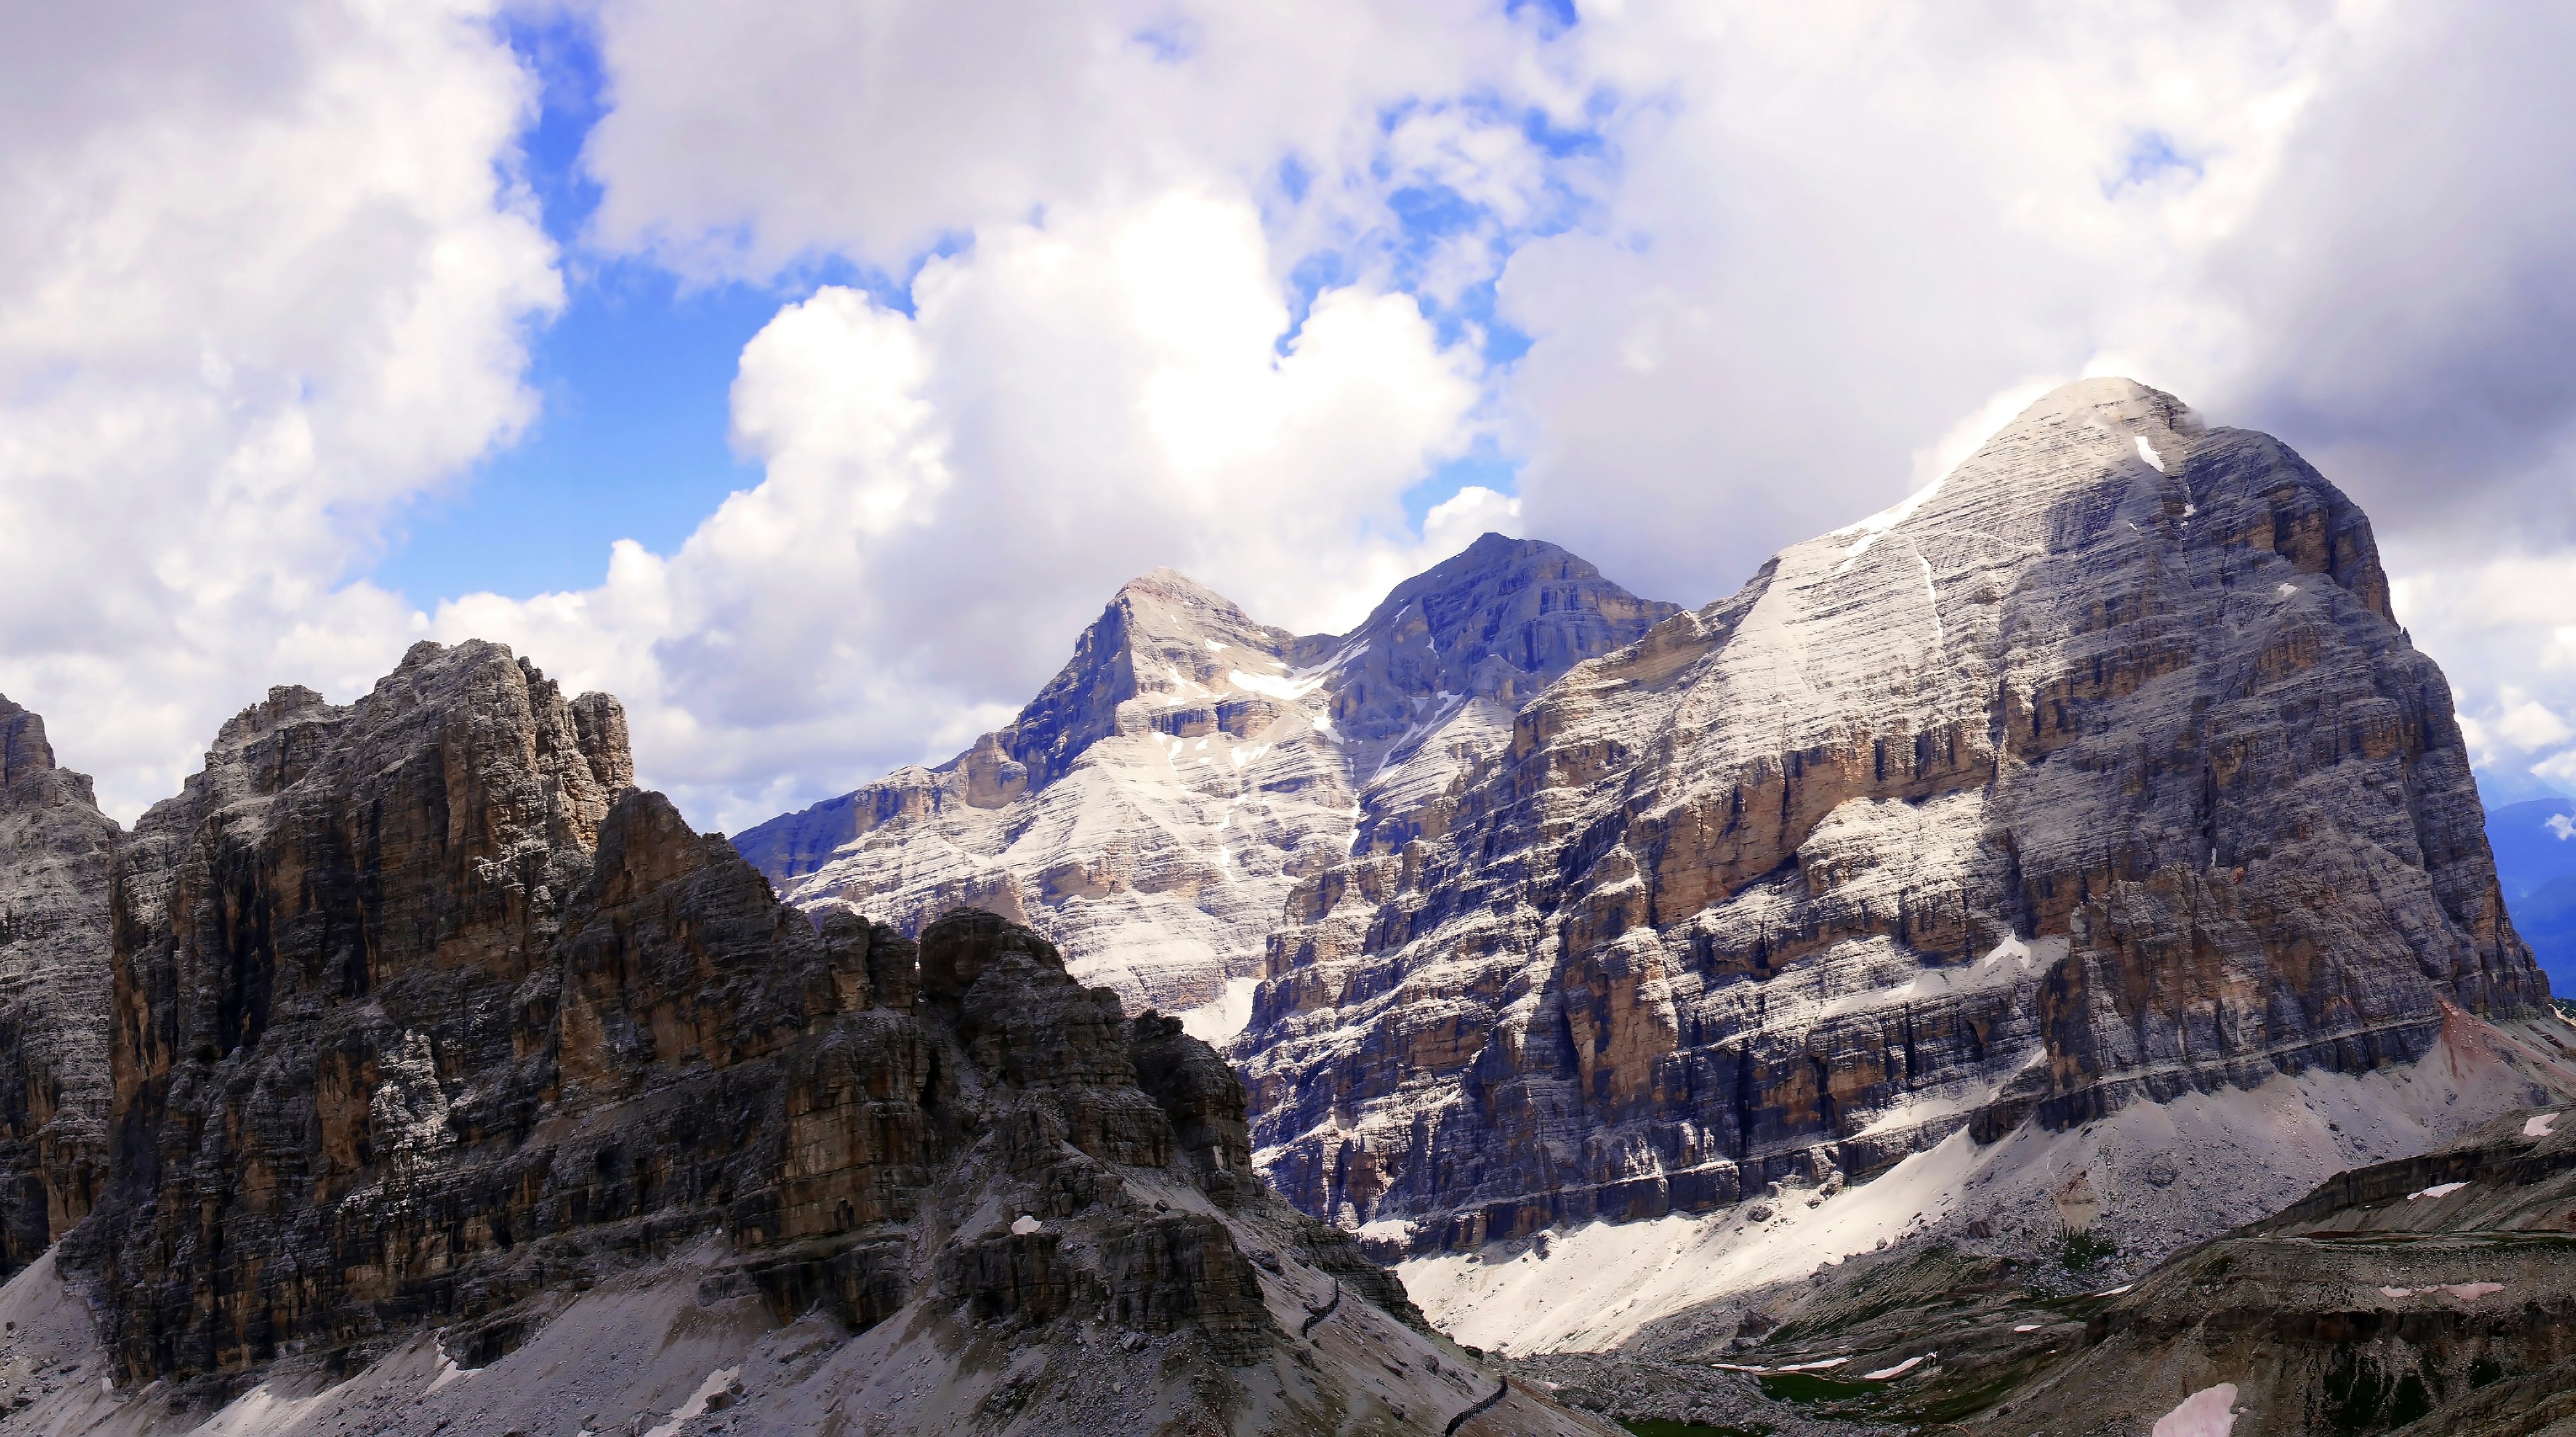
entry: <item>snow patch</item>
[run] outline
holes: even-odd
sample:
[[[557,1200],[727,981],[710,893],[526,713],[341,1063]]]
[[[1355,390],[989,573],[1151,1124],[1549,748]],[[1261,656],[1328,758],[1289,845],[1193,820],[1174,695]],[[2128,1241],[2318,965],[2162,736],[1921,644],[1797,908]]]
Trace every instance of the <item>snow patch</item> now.
[[[1863,1374],[1862,1379],[1868,1381],[1880,1381],[1892,1379],[1910,1371],[1927,1360],[1928,1354],[1909,1358],[1891,1367]]]
[[[2018,1324],[2012,1330],[2017,1334],[2026,1334],[2040,1330],[2040,1324]]]
[[[2465,1182],[2452,1182],[2429,1187],[2408,1194],[2407,1200],[2411,1202],[2420,1199],[2430,1199],[2439,1200],[2469,1185]]]
[[[2233,1383],[2222,1383],[2193,1393],[2174,1409],[2156,1422],[2150,1437],[2230,1437],[2238,1414],[2232,1411],[2239,1390]]]
[[[2144,435],[2134,436],[2135,445],[2142,460],[2161,473],[2169,473],[2166,463]]]
[[[1947,475],[1933,481],[1894,505],[1844,528],[1833,531],[1828,537],[1859,536],[1844,552],[1844,561],[1835,572],[1846,570],[1868,550],[1878,537],[1907,519],[1938,493]]]
[[[1244,1030],[1249,1024],[1254,998],[1260,979],[1248,977],[1234,977],[1226,980],[1223,993],[1215,1000],[1177,1014],[1185,1032],[1211,1044],[1219,1044]]]
[[[1014,1236],[1026,1236],[1039,1232],[1044,1226],[1040,1220],[1029,1214],[1024,1214],[1013,1222],[1010,1230]]]
[[[2521,1135],[2526,1138],[2542,1138],[2550,1135],[2555,1121],[2559,1115],[2555,1113],[2545,1113],[2527,1119],[2521,1130]]]
[[[1321,686],[1324,681],[1322,673],[1301,681],[1279,676],[1251,674],[1239,669],[1230,669],[1227,675],[1228,681],[1238,688],[1285,701],[1297,700]]]
[[[711,1372],[685,1402],[671,1413],[663,1423],[647,1431],[644,1437],[676,1437],[683,1427],[705,1412],[708,1401],[731,1384],[741,1370],[739,1365]]]

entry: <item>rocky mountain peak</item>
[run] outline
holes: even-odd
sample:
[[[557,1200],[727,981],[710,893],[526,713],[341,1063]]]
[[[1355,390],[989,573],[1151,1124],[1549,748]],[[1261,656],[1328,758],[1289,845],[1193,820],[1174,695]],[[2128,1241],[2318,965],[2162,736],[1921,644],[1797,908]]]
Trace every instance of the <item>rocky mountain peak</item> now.
[[[1631,641],[1645,628],[1679,611],[1678,605],[1637,598],[1602,576],[1596,567],[1554,544],[1487,533],[1462,552],[1399,585],[1350,634],[1322,641],[1341,651],[1334,684],[1334,721],[1356,736],[1387,739],[1420,727],[1429,713],[1479,699],[1513,710],[1573,665]]]
[[[1241,1043],[1268,1172],[1300,1205],[1417,1247],[1467,1246],[1556,1224],[1722,1209],[1778,1183],[1878,1173],[1947,1143],[1979,1150],[2025,1128],[2055,1134],[2186,1093],[2226,1093],[2286,1072],[2398,1072],[2433,1050],[2447,1021],[2515,1024],[2535,1015],[2543,983],[2505,915],[2446,682],[2395,624],[2367,517],[2300,457],[2271,436],[2204,425],[2174,397],[2121,379],[2068,385],[2027,408],[1942,479],[1875,516],[1782,551],[1739,592],[1568,671],[1513,714],[1510,741],[1408,824],[1383,825],[1292,893]]]
[[[718,836],[695,833],[665,797],[624,785],[623,715],[605,695],[565,696],[501,645],[427,646],[351,705],[282,687],[226,725],[202,772],[116,845],[112,824],[21,800],[54,771],[33,716],[0,707],[18,775],[0,794],[0,1242],[15,1265],[0,1351],[15,1372],[70,1379],[18,1384],[0,1431],[460,1432],[670,1429],[712,1410],[747,1432],[919,1426],[925,1406],[983,1432],[1405,1431],[1494,1410],[1507,1431],[1600,1434],[1604,1429],[1519,1393],[1429,1331],[1398,1285],[1343,1234],[1294,1212],[1252,1176],[1242,1083],[1208,1045],[1071,977],[1053,944],[994,913],[952,912],[912,939],[841,910],[809,922]]]
[[[0,788],[13,788],[22,783],[31,784],[42,781],[36,776],[56,772],[56,760],[40,716],[0,696]]]
[[[59,767],[42,716],[0,697],[0,999],[0,1188],[0,1271],[16,1271],[89,1213],[105,1175],[104,1141],[109,1090],[106,988],[110,964],[108,878],[120,828],[97,809],[88,776]]]
[[[913,928],[955,905],[980,905],[1047,932],[1084,976],[1114,985],[1134,1003],[1194,1009],[1248,978],[1287,886],[1439,798],[1474,757],[1507,743],[1512,709],[1575,663],[1626,644],[1674,608],[1632,596],[1554,545],[1490,535],[1400,587],[1349,634],[1297,636],[1256,622],[1219,594],[1169,569],[1130,580],[1078,640],[1071,660],[1012,721],[938,769],[905,769],[857,792],[739,834],[741,850],[799,904],[853,904]]]

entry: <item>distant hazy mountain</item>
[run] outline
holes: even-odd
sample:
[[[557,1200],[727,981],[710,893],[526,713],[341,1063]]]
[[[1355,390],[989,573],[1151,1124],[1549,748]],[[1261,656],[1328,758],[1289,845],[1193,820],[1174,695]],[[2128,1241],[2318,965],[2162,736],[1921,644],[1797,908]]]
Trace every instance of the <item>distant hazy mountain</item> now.
[[[2560,996],[2576,995],[2576,799],[2553,795],[2490,809],[2486,824],[2498,874],[2515,927],[2532,948]]]

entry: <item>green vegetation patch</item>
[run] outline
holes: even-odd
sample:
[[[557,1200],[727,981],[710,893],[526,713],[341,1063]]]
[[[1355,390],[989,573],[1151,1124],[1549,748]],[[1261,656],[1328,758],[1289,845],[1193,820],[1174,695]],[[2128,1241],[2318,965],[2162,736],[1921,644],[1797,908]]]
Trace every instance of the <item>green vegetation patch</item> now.
[[[2068,1229],[2061,1235],[2057,1254],[2060,1265],[2070,1272],[2082,1272],[2118,1253],[2116,1243],[2087,1229]]]
[[[1811,1372],[1780,1372],[1760,1375],[1758,1380],[1764,1394],[1772,1399],[1796,1402],[1839,1401],[1870,1394],[1880,1390],[1876,1385],[1821,1376]]]

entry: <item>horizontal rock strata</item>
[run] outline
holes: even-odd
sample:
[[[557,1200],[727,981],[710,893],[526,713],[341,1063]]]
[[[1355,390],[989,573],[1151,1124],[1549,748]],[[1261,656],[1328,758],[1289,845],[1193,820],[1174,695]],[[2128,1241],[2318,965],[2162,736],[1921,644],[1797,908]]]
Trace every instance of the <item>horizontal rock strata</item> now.
[[[2414,1060],[2453,1010],[2509,1018],[2537,1012],[2546,984],[2506,920],[2447,683],[2395,622],[2367,519],[2296,453],[2260,433],[2206,428],[2174,398],[2125,381],[2093,379],[2039,401],[1937,485],[1864,522],[1783,552],[1734,597],[1661,623],[1630,647],[1580,665],[1517,713],[1510,743],[1414,818],[1410,838],[1303,879],[1292,896],[1239,1051],[1253,1085],[1259,1162],[1291,1199],[1399,1249],[1478,1243],[1557,1223],[1724,1205],[1784,1177],[1866,1176],[1966,1125],[1983,1142],[2027,1120],[2065,1128],[2121,1107],[2316,1066],[2355,1071]]]
[[[120,830],[97,808],[88,777],[58,767],[41,717],[0,697],[0,1274],[19,1270],[87,1214],[104,1176],[108,1099],[109,865]]]

